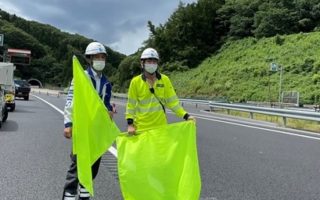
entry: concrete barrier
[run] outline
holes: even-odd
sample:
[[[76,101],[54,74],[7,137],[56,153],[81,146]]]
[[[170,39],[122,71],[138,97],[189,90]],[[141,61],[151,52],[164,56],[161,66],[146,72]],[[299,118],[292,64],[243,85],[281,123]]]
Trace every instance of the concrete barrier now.
[[[64,94],[63,91],[59,90],[55,90],[42,88],[36,88],[32,87],[31,89],[31,93],[44,94],[52,96],[56,96],[59,97]]]

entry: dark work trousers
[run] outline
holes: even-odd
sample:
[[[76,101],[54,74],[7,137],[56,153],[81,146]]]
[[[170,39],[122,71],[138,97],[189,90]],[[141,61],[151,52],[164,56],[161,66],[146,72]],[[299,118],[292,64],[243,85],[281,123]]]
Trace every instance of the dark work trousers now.
[[[79,182],[77,174],[77,168],[76,155],[73,155],[71,152],[70,156],[71,160],[71,164],[67,173],[65,186],[64,187],[64,193],[67,192],[71,194],[77,194],[78,186]],[[94,179],[96,176],[98,172],[101,158],[99,158],[92,166],[92,178]],[[81,185],[80,186],[81,188]]]

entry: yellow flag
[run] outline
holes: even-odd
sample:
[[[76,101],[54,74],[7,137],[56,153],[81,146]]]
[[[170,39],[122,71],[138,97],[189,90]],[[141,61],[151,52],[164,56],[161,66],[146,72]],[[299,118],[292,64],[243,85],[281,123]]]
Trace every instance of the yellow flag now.
[[[176,123],[152,130],[144,131],[136,136],[119,136],[117,139],[118,161],[118,170],[122,194],[125,200],[198,200],[200,195],[201,183],[197,153],[196,142],[196,127],[194,122],[184,122]]]
[[[77,58],[74,55],[73,60],[74,93],[73,100],[73,148],[74,152],[77,156],[77,170],[79,181],[90,193],[93,197],[93,187],[91,167],[99,157],[103,155],[112,144],[120,131],[113,121],[109,117],[108,111],[103,102],[94,88],[90,79],[83,70]]]

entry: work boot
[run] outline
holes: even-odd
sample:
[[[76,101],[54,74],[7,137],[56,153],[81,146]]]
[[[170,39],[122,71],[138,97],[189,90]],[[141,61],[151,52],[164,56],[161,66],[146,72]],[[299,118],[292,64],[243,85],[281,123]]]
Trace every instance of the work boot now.
[[[89,200],[90,198],[90,194],[85,188],[81,187],[79,189],[79,200]]]
[[[76,195],[74,194],[68,193],[70,192],[65,192],[63,196],[63,200],[76,200]]]

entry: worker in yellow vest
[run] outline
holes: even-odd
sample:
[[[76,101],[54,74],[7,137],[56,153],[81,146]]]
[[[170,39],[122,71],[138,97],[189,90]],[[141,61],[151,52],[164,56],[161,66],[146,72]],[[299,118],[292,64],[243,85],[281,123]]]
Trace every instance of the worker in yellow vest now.
[[[169,78],[165,75],[160,73],[157,71],[158,67],[159,57],[158,52],[152,48],[147,48],[142,53],[140,60],[141,60],[142,74],[137,76],[132,79],[129,87],[126,111],[126,118],[128,125],[128,134],[135,134],[137,130],[147,130],[168,124],[165,111],[167,107],[177,115],[175,116],[188,120],[195,120],[195,118],[187,113],[180,104],[177,96]]]

